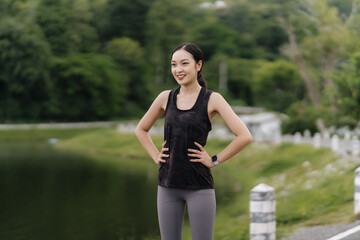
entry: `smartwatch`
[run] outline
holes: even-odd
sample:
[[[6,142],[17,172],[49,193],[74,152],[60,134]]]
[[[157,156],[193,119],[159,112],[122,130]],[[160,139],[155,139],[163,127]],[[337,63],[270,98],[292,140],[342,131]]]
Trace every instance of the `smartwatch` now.
[[[212,161],[214,164],[216,166],[220,164],[218,160],[218,156],[216,155],[215,154],[212,158]]]

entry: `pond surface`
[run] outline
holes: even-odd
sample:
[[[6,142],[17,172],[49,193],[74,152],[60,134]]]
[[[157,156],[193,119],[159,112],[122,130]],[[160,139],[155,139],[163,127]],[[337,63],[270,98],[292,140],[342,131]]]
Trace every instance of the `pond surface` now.
[[[86,240],[159,239],[158,225],[156,211],[156,176],[148,176],[150,174],[130,172],[125,169],[99,163],[90,159],[53,149],[50,145],[45,144],[13,143],[9,144],[0,143],[0,239],[13,240]]]

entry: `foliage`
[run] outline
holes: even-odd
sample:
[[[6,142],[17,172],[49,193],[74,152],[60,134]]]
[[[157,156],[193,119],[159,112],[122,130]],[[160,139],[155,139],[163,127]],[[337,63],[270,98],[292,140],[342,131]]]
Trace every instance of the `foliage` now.
[[[251,41],[244,36],[237,32],[225,26],[218,23],[209,22],[205,22],[194,28],[194,42],[198,43],[199,46],[202,50],[207,59],[211,59],[214,55],[218,54],[222,54],[227,56],[235,58],[237,57],[252,58],[254,53],[253,49],[254,45]]]
[[[319,116],[319,113],[315,108],[303,101],[299,101],[301,102],[296,102],[291,105],[287,110],[286,113],[289,118],[283,122],[282,127],[282,131],[284,134],[288,133],[293,134],[297,132],[303,132],[308,129],[313,134],[318,131],[317,127],[316,126],[316,120]]]
[[[337,88],[337,91],[339,95],[337,104],[339,111],[339,121],[343,124],[348,124],[352,127],[356,126],[357,122],[360,118],[360,53],[355,53],[352,57],[350,62],[342,65],[342,66],[338,71],[335,76],[335,80]]]
[[[51,47],[53,54],[58,55],[66,54],[69,50],[69,36],[68,29],[70,26],[70,14],[68,8],[65,7],[64,1],[48,0],[42,0],[39,5],[37,13],[36,21],[42,29],[45,36]]]
[[[127,87],[130,91],[128,93],[128,99],[130,102],[125,106],[127,111],[123,113],[125,114],[134,115],[134,110],[136,109],[136,105],[131,103],[137,103],[142,107],[148,107],[148,103],[153,99],[150,99],[152,96],[150,92],[149,82],[146,78],[147,64],[144,59],[144,52],[142,48],[139,43],[130,38],[124,37],[122,38],[115,38],[110,41],[104,51],[115,60],[119,67],[124,72],[128,74],[130,80]],[[141,112],[142,110],[138,110]]]
[[[0,121],[55,121],[67,119],[64,107],[60,108],[57,98],[65,99],[67,95],[59,96],[60,92],[53,89],[58,83],[57,79],[63,78],[62,73],[53,71],[50,64],[43,64],[57,58],[66,61],[72,59],[76,55],[88,54],[88,56],[108,55],[115,65],[105,63],[103,67],[115,68],[122,74],[121,81],[125,82],[122,99],[121,114],[117,111],[111,111],[106,114],[98,114],[103,110],[93,110],[86,120],[95,120],[138,116],[143,114],[154,98],[161,90],[177,87],[170,72],[169,62],[173,48],[182,42],[193,42],[201,47],[205,56],[204,74],[209,86],[212,90],[221,92],[229,101],[254,106],[264,106],[269,110],[285,112],[294,101],[305,101],[317,108],[322,108],[323,116],[319,115],[326,124],[340,125],[344,123],[356,124],[354,116],[350,116],[338,106],[342,95],[337,93],[338,84],[335,76],[343,63],[349,62],[351,54],[359,51],[359,0],[323,0],[319,1],[281,0],[227,0],[223,6],[212,2],[183,0],[177,1],[165,0],[18,0],[1,0],[0,5],[0,36],[2,60],[7,62],[1,65],[1,106],[7,106],[0,110]],[[227,65],[227,73],[222,74],[222,78],[227,75],[227,83],[225,87],[219,83],[219,66]],[[30,71],[37,74],[36,81],[33,74],[23,74],[21,80],[13,74],[15,67],[17,73]],[[13,89],[26,89],[26,95],[14,97]],[[22,38],[13,39],[10,44],[6,39],[11,39],[10,32],[18,32]],[[78,94],[73,101],[82,102],[85,97]],[[289,74],[291,81],[286,83],[284,70]],[[269,89],[281,94],[269,94]],[[41,86],[33,90],[35,82]],[[20,53],[32,55],[25,58]],[[292,89],[298,89],[296,93],[292,95]],[[8,48],[6,44],[17,46]],[[32,106],[20,109],[19,106]],[[269,62],[260,67],[260,63]],[[48,77],[50,70],[52,78]],[[298,78],[304,83],[299,83]]]
[[[71,55],[65,58],[60,58],[52,60],[50,64],[51,75],[54,82],[53,95],[52,101],[54,102],[52,114],[58,119],[65,121],[78,121],[102,119],[108,119],[121,114],[122,108],[126,98],[127,92],[126,86],[128,81],[128,76],[118,69],[110,58],[104,55],[86,54],[80,54],[76,55]]]
[[[120,1],[116,0],[109,0],[106,6],[106,16],[105,14],[106,24],[104,34],[107,40],[109,40],[115,37],[128,37],[134,40],[143,44],[145,43],[146,25],[146,17],[151,5],[155,0],[124,0]]]
[[[42,36],[37,26],[31,23],[22,23],[13,18],[3,18],[0,24],[0,110],[0,119],[7,121],[23,119],[32,120],[43,118],[47,110],[48,92],[50,88],[48,73],[46,67],[50,54],[49,46]]]
[[[288,109],[291,104],[299,100],[303,99],[304,95],[304,87],[297,69],[294,65],[286,61],[282,60],[278,60],[278,61],[266,63],[257,70],[254,74],[254,79],[253,90],[257,104],[267,107],[267,108],[275,111],[284,112]]]
[[[253,79],[255,71],[260,65],[259,61],[255,60],[243,59],[235,58],[227,60],[228,66],[228,82],[229,90],[228,88],[229,96],[234,99],[239,99],[243,100],[246,105],[254,106],[255,102],[254,95],[252,88],[253,83]]]
[[[283,49],[285,54],[290,57],[292,61],[298,65],[303,80],[311,103],[317,107],[321,105],[325,105],[330,108],[334,108],[335,104],[335,98],[334,91],[329,91],[329,89],[334,88],[334,80],[330,77],[339,65],[349,57],[349,55],[359,47],[357,37],[349,26],[352,19],[357,13],[355,4],[351,15],[344,19],[340,18],[337,8],[329,6],[325,1],[309,1],[303,1],[298,3],[292,15],[280,18],[282,25],[288,36],[289,40],[289,46]],[[305,29],[299,37],[295,27]]]
[[[58,56],[64,55],[70,52],[72,53],[77,52],[93,52],[97,51],[99,47],[98,38],[95,28],[88,24],[91,18],[88,1],[69,1],[63,0],[59,1],[51,0],[42,0],[39,5],[37,11],[36,21],[41,27],[47,39],[51,46],[53,53]],[[71,8],[67,8],[70,4]]]
[[[159,84],[168,83],[170,78],[172,79],[169,69],[170,56],[173,48],[185,41],[189,38],[189,25],[191,24],[190,19],[193,13],[190,3],[186,0],[175,1],[169,0],[155,0],[152,4],[147,14],[146,23],[146,43],[147,59],[154,68],[153,72],[155,76],[155,83]]]

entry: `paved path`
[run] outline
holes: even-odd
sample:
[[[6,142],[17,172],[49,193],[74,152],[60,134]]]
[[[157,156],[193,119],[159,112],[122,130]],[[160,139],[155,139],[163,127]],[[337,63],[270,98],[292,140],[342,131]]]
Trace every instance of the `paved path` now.
[[[345,237],[340,236],[335,238],[338,234],[346,232],[348,230],[360,225],[360,221],[356,221],[356,222],[348,224],[340,225],[333,225],[319,226],[303,228],[297,230],[289,236],[282,239],[283,240],[360,240],[360,231],[358,231],[349,235]]]

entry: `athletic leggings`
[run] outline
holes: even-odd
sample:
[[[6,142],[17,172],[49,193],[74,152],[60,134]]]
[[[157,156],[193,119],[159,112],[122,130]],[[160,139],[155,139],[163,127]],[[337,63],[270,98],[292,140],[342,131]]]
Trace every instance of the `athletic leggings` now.
[[[185,203],[187,206],[191,229],[192,240],[213,240],[213,232],[215,217],[216,206],[215,193],[214,189],[207,189],[193,190],[169,188],[158,186],[158,196],[157,200],[158,210],[158,216],[162,240],[182,240],[182,226],[184,218],[185,208]]]

